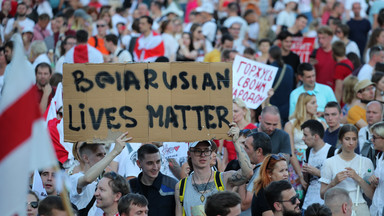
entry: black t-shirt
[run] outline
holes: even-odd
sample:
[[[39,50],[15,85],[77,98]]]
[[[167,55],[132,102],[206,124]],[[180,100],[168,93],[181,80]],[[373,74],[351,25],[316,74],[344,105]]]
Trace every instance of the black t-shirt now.
[[[262,213],[273,209],[270,208],[265,196],[264,190],[263,188],[258,192],[257,196],[253,195],[252,203],[251,207],[252,211],[252,216],[262,216]]]
[[[297,75],[297,69],[301,62],[300,61],[300,56],[295,53],[291,51],[287,56],[284,56],[282,57],[284,62],[285,63],[291,66],[294,72],[294,76],[296,77]],[[296,79],[295,77],[294,80],[294,86],[296,86]]]

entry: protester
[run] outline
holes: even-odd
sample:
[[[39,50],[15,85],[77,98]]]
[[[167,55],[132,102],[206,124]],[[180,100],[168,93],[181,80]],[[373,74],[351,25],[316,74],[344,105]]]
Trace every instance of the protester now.
[[[119,201],[118,207],[119,215],[122,216],[148,216],[148,202],[146,198],[143,195],[134,193],[129,193],[121,198]]]
[[[275,181],[270,184],[265,190],[265,196],[269,206],[271,206],[274,216],[298,216],[302,215],[300,207],[300,202],[298,198],[298,195],[290,184],[290,183],[285,180],[281,180],[279,181]]]
[[[326,206],[330,209],[331,209],[332,215],[333,216],[351,216],[352,214],[352,208],[353,204],[349,194],[348,191],[342,188],[338,187],[335,187],[328,190],[327,191],[324,196],[324,201]]]
[[[38,214],[38,207],[39,201],[38,197],[35,192],[34,192],[30,190],[28,191],[27,200],[27,212],[28,216],[37,216]]]
[[[384,134],[384,122],[379,122],[375,124],[370,128],[372,133],[372,137],[371,139],[373,143],[374,149],[381,152],[381,153],[377,155],[376,168],[373,175],[370,176],[369,179],[370,184],[375,188],[372,200],[372,204],[370,207],[370,211],[371,215],[379,215],[383,214],[384,210],[383,200],[384,188],[384,183],[383,185],[384,177],[384,140],[383,142]]]
[[[347,124],[342,126],[339,133],[339,141],[342,145],[339,153],[333,157],[326,160],[321,171],[321,177],[319,180],[321,183],[321,197],[324,197],[325,192],[331,188],[336,187],[345,189],[349,191],[349,195],[354,203],[353,208],[357,215],[369,215],[369,208],[363,196],[363,192],[368,198],[372,198],[373,194],[373,190],[369,184],[363,179],[368,175],[368,171],[373,169],[373,165],[370,159],[356,154],[354,151],[357,146],[358,138],[358,132],[355,126]]]
[[[219,215],[226,216],[236,215],[240,215],[241,211],[240,206],[241,200],[238,194],[229,191],[225,191],[223,192],[219,192],[208,197],[205,206],[205,212],[206,216],[215,216]]]
[[[149,210],[148,215],[152,216],[158,215],[171,216],[175,214],[175,198],[174,200],[175,193],[174,189],[177,182],[176,180],[160,172],[161,164],[161,156],[159,150],[155,145],[149,144],[144,144],[138,149],[137,154],[137,164],[142,171],[138,176],[138,178],[134,178],[128,181],[131,189],[133,193],[138,193],[144,195],[148,201],[148,206]]]
[[[270,205],[271,204],[266,197],[265,190],[266,188],[271,182],[283,180],[288,180],[289,178],[288,169],[286,159],[284,155],[280,154],[276,155],[277,154],[273,154],[267,156],[264,161],[260,168],[260,173],[258,178],[254,181],[253,192],[254,192],[252,202],[252,215],[256,216],[260,216],[267,213],[272,213],[275,207]]]
[[[338,103],[336,102],[328,102],[325,108],[324,114],[324,118],[328,127],[327,127],[325,131],[323,141],[335,147],[337,147],[338,140],[337,136],[339,132],[341,125],[341,120],[342,116],[341,109]]]

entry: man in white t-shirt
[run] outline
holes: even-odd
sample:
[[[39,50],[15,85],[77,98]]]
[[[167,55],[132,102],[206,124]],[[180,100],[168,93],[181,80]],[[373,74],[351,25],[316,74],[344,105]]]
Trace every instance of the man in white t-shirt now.
[[[17,7],[17,16],[14,18],[9,19],[6,25],[6,27],[4,31],[5,36],[5,40],[8,41],[14,33],[18,32],[20,33],[22,32],[24,28],[28,27],[32,29],[33,29],[34,25],[35,25],[34,21],[28,18],[27,17],[27,13],[28,7],[24,2],[20,2]]]
[[[197,12],[201,13],[202,18],[203,22],[202,27],[202,32],[203,34],[206,38],[208,40],[212,43],[215,42],[217,27],[215,19],[213,17],[214,10],[214,6],[211,3],[207,2],[206,2],[196,9]]]
[[[95,203],[96,198],[93,199],[97,184],[97,178],[101,175],[104,170],[117,155],[122,151],[125,146],[125,142],[126,142],[132,139],[132,137],[127,137],[128,131],[117,138],[113,149],[107,156],[103,144],[83,144],[80,148],[79,152],[81,158],[84,163],[83,171],[70,176],[70,181],[72,186],[69,192],[71,202],[76,205],[80,212],[86,211],[88,215],[95,215],[97,209]]]
[[[303,166],[303,174],[307,177],[308,181],[308,187],[307,191],[302,208],[304,210],[310,205],[314,203],[318,203],[323,204],[324,202],[320,196],[320,191],[321,185],[319,181],[318,181],[321,176],[321,172],[320,171],[324,161],[326,160],[329,154],[333,155],[336,149],[329,144],[323,142],[324,131],[324,127],[319,121],[315,120],[308,120],[301,125],[301,129],[303,130],[303,140],[308,147],[305,157],[305,162],[306,162]]]
[[[358,80],[360,81],[366,79],[371,80],[372,76],[372,75],[374,72],[374,68],[377,62],[378,63],[384,63],[384,51],[382,47],[380,46],[375,46],[369,49],[369,58],[370,56],[369,62],[365,63],[358,73]]]

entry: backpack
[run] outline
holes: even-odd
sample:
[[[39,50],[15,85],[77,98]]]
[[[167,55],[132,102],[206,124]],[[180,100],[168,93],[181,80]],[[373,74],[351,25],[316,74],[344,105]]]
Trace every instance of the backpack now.
[[[327,158],[333,157],[336,150],[336,148],[332,146],[329,148],[329,150],[327,154]],[[313,147],[308,147],[306,150],[306,159],[305,163],[308,163],[310,152],[310,151],[312,148]]]
[[[351,74],[353,72],[353,68],[351,67],[349,67],[351,66],[347,64],[342,62],[338,62],[337,64],[336,62],[336,65],[340,65],[346,67],[350,70]]]
[[[220,172],[216,171],[214,171],[214,182],[217,190],[219,191],[223,191],[225,190],[223,184],[222,178],[221,177]],[[183,207],[185,191],[185,185],[188,177],[184,178],[179,181],[179,195],[181,206]],[[187,215],[185,213],[184,207],[183,209],[183,216]]]

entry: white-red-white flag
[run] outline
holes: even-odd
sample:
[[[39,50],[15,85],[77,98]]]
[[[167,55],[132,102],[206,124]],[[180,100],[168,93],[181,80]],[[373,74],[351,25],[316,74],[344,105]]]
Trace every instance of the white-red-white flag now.
[[[0,138],[1,142],[0,155],[0,172],[2,175],[0,185],[0,207],[1,215],[7,216],[16,214],[21,215],[26,215],[26,202],[29,174],[36,169],[40,169],[54,166],[57,162],[50,139],[41,114],[34,87],[35,74],[24,53],[20,34],[16,34],[13,39],[14,43],[13,57],[11,67],[8,74],[4,86],[0,103]]]

